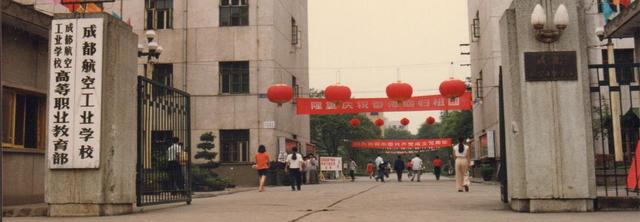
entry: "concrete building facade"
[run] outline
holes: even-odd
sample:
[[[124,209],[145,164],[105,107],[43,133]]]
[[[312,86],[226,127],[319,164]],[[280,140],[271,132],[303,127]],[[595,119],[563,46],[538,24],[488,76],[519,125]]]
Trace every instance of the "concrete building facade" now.
[[[117,0],[112,3],[104,3],[104,11],[120,16],[132,26],[142,44],[146,43],[145,33],[148,29],[157,32],[156,42],[165,49],[154,66],[152,79],[166,84],[191,94],[191,139],[193,156],[197,151],[197,146],[203,133],[212,132],[216,137],[216,147],[214,151],[218,153],[216,160],[223,164],[217,169],[221,175],[229,177],[238,185],[254,185],[257,179],[251,167],[258,146],[264,144],[273,161],[296,145],[303,153],[314,150],[310,140],[310,124],[308,116],[296,116],[294,102],[279,107],[268,100],[265,94],[270,85],[280,83],[293,85],[296,95],[307,95],[309,90],[307,24],[307,0],[193,0],[185,1],[163,0]],[[31,0],[39,10],[56,13],[65,12],[64,8],[49,1]],[[138,59],[138,76],[146,73],[146,59]]]
[[[27,6],[11,1],[2,1],[2,63],[2,122],[3,126],[2,145],[3,158],[2,163],[2,195],[4,205],[17,205],[44,202],[45,166],[46,107],[49,80],[48,76],[49,62],[48,58],[49,28],[52,17],[46,14],[36,11],[33,7]]]

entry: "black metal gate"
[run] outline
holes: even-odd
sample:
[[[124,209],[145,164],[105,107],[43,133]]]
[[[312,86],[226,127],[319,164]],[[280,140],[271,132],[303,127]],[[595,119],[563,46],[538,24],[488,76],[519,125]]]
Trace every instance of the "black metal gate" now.
[[[141,206],[177,202],[191,202],[191,175],[190,110],[190,97],[187,93],[143,77],[139,75],[138,79],[137,144],[138,155],[137,162],[137,178],[136,189],[137,205]]]
[[[590,86],[592,109],[592,119],[593,127],[597,194],[599,198],[635,199],[640,198],[638,183],[640,177],[639,173],[640,167],[636,149],[640,133],[640,122],[638,118],[640,103],[640,89],[638,76],[640,64],[636,64],[590,65]]]

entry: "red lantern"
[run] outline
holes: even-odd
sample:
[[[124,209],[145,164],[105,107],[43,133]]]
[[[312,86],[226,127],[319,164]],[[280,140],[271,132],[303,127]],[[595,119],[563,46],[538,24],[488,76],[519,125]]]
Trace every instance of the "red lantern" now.
[[[379,127],[383,126],[384,124],[384,120],[382,119],[378,119],[375,121],[375,125]]]
[[[401,119],[400,123],[404,126],[405,126],[409,125],[410,121],[410,120],[406,118],[402,118],[404,119]]]
[[[268,98],[271,102],[276,103],[280,106],[284,103],[286,103],[292,100],[293,96],[293,89],[291,86],[284,84],[274,84],[268,88],[267,95]]]
[[[406,83],[398,82],[391,84],[387,86],[386,91],[388,98],[395,101],[401,102],[410,99],[412,96],[413,90],[412,86]]]
[[[324,94],[325,92],[325,99],[336,104],[339,104],[350,99],[351,99],[351,92],[350,88],[344,85],[339,84],[335,84],[327,87],[326,88]]]
[[[449,78],[451,79],[445,81],[440,84],[439,89],[441,95],[448,98],[453,98],[461,96],[466,92],[466,85],[464,81],[452,78]]]
[[[428,117],[426,121],[427,123],[427,124],[431,125],[435,123],[435,118],[430,116],[431,117]]]
[[[359,119],[355,118],[354,118],[350,120],[350,124],[355,127],[359,126],[361,123],[361,121]]]

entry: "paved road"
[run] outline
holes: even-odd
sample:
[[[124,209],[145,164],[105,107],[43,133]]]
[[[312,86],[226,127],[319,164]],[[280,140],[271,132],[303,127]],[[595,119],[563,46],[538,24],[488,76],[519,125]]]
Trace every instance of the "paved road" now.
[[[457,193],[453,181],[449,179],[437,182],[429,178],[419,183],[404,182],[398,183],[393,181],[382,184],[374,182],[366,178],[358,178],[356,183],[336,183],[308,186],[304,186],[301,192],[293,192],[287,187],[269,188],[264,194],[252,191],[211,198],[193,200],[192,205],[167,205],[160,207],[146,208],[143,212],[125,216],[90,218],[10,218],[5,221],[54,222],[60,221],[79,222],[107,221],[130,222],[176,222],[251,221],[301,221],[305,222],[322,221],[396,221],[402,222],[417,221],[489,221],[493,222],[532,221],[561,221],[598,222],[607,220],[619,222],[626,221],[640,222],[640,212],[557,213],[547,214],[516,213],[509,210],[499,201],[499,190],[497,186],[473,184],[469,193]]]

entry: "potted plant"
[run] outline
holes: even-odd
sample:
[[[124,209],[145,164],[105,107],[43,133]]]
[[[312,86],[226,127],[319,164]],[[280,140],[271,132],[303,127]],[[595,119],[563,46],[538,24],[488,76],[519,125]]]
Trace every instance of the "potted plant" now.
[[[481,167],[481,174],[484,181],[491,181],[493,177],[494,171],[494,167],[489,164],[482,164]]]

